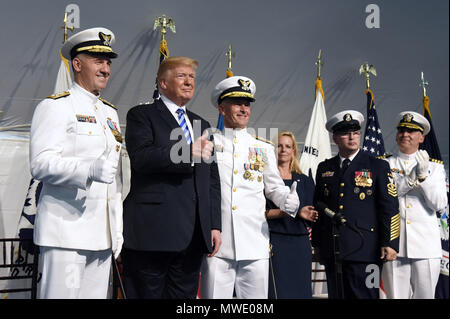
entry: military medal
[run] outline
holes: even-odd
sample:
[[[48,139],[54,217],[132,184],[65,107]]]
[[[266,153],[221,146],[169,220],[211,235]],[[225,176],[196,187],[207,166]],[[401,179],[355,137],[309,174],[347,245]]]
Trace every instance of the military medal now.
[[[355,187],[354,189],[354,193],[357,194],[360,192],[360,191],[359,187]]]
[[[364,200],[366,195],[365,194],[364,192],[361,192],[359,196],[360,200]]]
[[[371,178],[372,174],[371,172],[367,171],[356,171],[355,174],[355,184],[356,186],[365,187],[371,187],[373,182]]]
[[[260,174],[257,178],[258,182],[262,182],[262,177]]]
[[[78,122],[95,123],[97,123],[95,116],[81,115],[77,114],[76,117]]]
[[[115,122],[113,122],[111,118],[108,117],[107,119],[107,123],[113,134],[117,142],[122,143],[123,139],[122,140],[122,135],[119,130]]]

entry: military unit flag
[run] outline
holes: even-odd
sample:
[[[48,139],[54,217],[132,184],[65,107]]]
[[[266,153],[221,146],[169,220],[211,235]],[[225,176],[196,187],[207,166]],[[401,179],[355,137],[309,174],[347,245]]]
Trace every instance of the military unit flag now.
[[[325,125],[327,121],[327,119],[324,102],[324,95],[322,87],[322,81],[320,77],[316,78],[315,86],[316,98],[311,117],[305,141],[300,160],[300,167],[304,174],[311,176],[314,180],[319,163],[331,157],[331,147],[329,135]]]

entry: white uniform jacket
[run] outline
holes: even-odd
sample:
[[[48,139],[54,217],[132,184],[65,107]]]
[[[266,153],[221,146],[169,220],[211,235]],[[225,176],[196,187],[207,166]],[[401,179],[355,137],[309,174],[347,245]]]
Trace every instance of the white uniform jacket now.
[[[38,104],[32,120],[30,147],[30,165],[32,177],[43,182],[43,186],[38,204],[34,230],[34,242],[38,245],[45,246],[98,251],[110,248],[114,251],[122,244],[122,176],[120,162],[115,181],[109,185],[88,180],[90,166],[99,156],[109,157],[114,160],[120,161],[121,146],[118,114],[113,106],[87,91],[75,83],[68,92],[50,97]],[[118,136],[116,141],[114,134]]]
[[[440,233],[437,216],[435,212],[445,208],[447,204],[447,198],[444,165],[431,160],[429,161],[428,177],[421,183],[417,182],[417,185],[412,187],[408,184],[407,176],[417,164],[415,159],[416,153],[412,154],[406,154],[399,152],[397,156],[391,156],[386,159],[389,163],[397,189],[401,218],[400,228],[399,257],[418,258],[441,258],[442,253],[441,246]],[[403,170],[403,167],[406,171],[406,176]]]
[[[284,183],[279,174],[274,148],[271,144],[259,140],[250,135],[246,129],[226,129],[222,132],[214,133],[215,148],[221,184],[222,244],[216,256],[234,260],[253,260],[269,258],[269,233],[268,224],[265,218],[265,212],[266,202],[264,194],[280,208],[290,190]]]

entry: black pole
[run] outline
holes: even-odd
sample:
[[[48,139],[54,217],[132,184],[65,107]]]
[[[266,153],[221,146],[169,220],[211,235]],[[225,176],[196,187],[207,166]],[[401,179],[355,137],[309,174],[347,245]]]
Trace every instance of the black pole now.
[[[340,250],[339,240],[340,236],[339,227],[333,220],[332,229],[333,242],[334,252],[334,264],[335,262],[334,272],[336,287],[336,299],[344,299],[343,277],[342,260]]]

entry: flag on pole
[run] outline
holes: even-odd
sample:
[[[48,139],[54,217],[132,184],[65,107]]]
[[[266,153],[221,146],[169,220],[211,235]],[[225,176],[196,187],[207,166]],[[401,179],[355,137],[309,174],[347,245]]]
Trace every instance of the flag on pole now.
[[[60,50],[59,55],[61,59],[60,67],[58,72],[54,89],[54,94],[60,93],[68,90],[72,85],[72,80],[70,74],[70,70],[69,61],[62,56],[61,51]]]
[[[441,269],[439,279],[436,287],[435,294],[436,299],[449,299],[449,241],[448,218],[449,205],[444,210],[436,212],[441,232],[441,244],[442,248]],[[425,95],[423,98],[423,115],[426,117],[430,124],[430,132],[425,137],[424,142],[420,144],[419,148],[427,151],[430,157],[442,161],[442,158],[433,127],[429,105],[429,97]],[[448,183],[447,185],[447,196],[448,194]]]
[[[367,119],[364,137],[362,151],[367,153],[375,157],[385,155],[385,150],[384,143],[381,130],[378,119],[377,112],[375,108],[374,96],[371,90],[367,88],[366,92],[367,98]]]
[[[303,173],[310,176],[315,182],[316,173],[319,163],[331,157],[331,146],[328,132],[325,125],[327,121],[327,119],[324,102],[324,95],[321,78],[318,75],[315,82],[315,102],[311,116],[310,121],[302,153],[300,159],[300,167]],[[313,271],[312,280],[312,289],[313,295],[323,295],[327,290],[324,266],[317,262],[313,262],[312,267]],[[311,241],[312,227],[307,227],[310,239]],[[320,69],[322,63],[320,59],[320,52],[319,57],[318,65]]]
[[[429,106],[430,101],[428,96],[423,96],[423,114],[430,124],[430,131],[425,137],[424,142],[420,144],[419,148],[427,151],[430,157],[442,161],[442,158],[432,123],[431,114]]]
[[[160,42],[159,57],[159,66],[168,56],[169,58],[169,51],[168,47],[167,42],[164,37],[163,37]],[[153,94],[153,99],[156,100],[160,98],[160,95],[158,90],[158,86],[157,79],[155,81],[155,90]]]
[[[223,116],[219,113],[217,125],[217,129],[221,131],[224,129],[224,121]],[[233,72],[231,70],[227,69],[226,72],[226,78],[231,77],[233,76]]]
[[[317,77],[315,84],[315,95],[316,97],[303,149],[300,160],[300,167],[304,174],[311,176],[315,180],[317,168],[320,162],[324,161],[326,159],[331,158],[331,147],[329,135],[325,125],[327,121],[327,119],[324,102],[324,94],[322,86],[322,81],[320,77]]]

